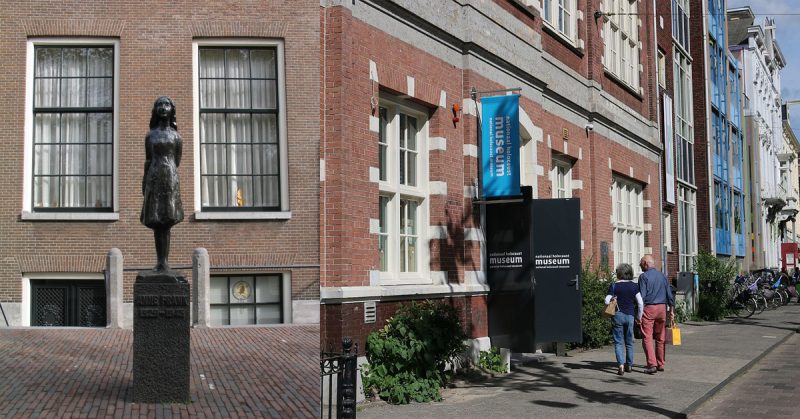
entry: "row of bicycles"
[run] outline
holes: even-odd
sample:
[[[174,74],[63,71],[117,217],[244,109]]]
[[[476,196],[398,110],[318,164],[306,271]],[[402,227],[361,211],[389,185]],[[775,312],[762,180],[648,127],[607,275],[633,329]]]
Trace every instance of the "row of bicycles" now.
[[[755,271],[749,275],[737,277],[731,289],[729,308],[734,315],[741,318],[746,318],[766,310],[773,310],[789,303],[790,298],[796,298],[798,303],[800,303],[796,286],[797,280],[785,275],[779,275],[769,270]]]

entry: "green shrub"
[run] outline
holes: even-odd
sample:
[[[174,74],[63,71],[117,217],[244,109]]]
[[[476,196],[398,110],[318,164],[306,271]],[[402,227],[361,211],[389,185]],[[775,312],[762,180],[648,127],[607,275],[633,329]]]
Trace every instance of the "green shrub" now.
[[[591,270],[591,258],[584,263],[582,270],[580,286],[582,291],[582,342],[571,344],[570,347],[596,348],[610,343],[612,339],[610,322],[600,314],[604,307],[604,299],[607,294],[609,286],[613,280],[611,273],[606,269]]]
[[[699,253],[695,265],[695,270],[699,276],[699,298],[698,317],[707,321],[714,321],[723,318],[727,313],[728,296],[730,292],[731,284],[737,273],[737,266],[733,260],[724,261],[711,254],[707,251],[703,249]]]
[[[686,300],[680,300],[676,301],[675,310],[675,320],[679,323],[683,323],[689,320],[691,316],[688,309],[688,305]]]
[[[484,369],[490,371],[500,373],[506,373],[508,372],[506,363],[501,354],[499,349],[495,347],[491,347],[489,351],[481,351],[479,355],[479,366]]]
[[[420,402],[437,401],[442,400],[438,390],[446,384],[447,377],[445,373],[446,365],[465,350],[464,342],[466,338],[456,311],[452,306],[442,303],[426,301],[401,306],[383,328],[370,334],[367,339],[366,355],[369,365],[362,371],[365,393],[368,397],[374,393],[390,403],[397,404],[405,404],[413,401]]]

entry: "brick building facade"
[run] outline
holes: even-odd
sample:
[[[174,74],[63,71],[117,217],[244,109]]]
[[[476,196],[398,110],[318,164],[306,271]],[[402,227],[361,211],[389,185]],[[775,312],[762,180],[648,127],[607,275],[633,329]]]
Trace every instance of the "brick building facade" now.
[[[237,2],[235,7],[212,0],[171,2],[108,2],[52,1],[22,2],[6,8],[0,19],[0,108],[6,117],[0,140],[3,200],[0,210],[0,298],[11,325],[56,324],[71,314],[55,313],[45,294],[53,292],[67,299],[65,311],[76,309],[69,293],[81,293],[83,285],[99,286],[99,294],[90,294],[86,303],[94,307],[91,316],[101,316],[104,297],[121,298],[126,305],[119,324],[130,324],[132,287],[137,271],[154,266],[153,233],[139,222],[145,137],[154,100],[164,94],[174,99],[184,154],[179,168],[185,220],[172,229],[172,266],[191,279],[193,249],[206,248],[210,273],[211,324],[319,322],[319,283],[319,22],[316,2]],[[121,293],[109,297],[107,254],[123,258],[124,279]]]
[[[321,344],[334,345],[344,336],[352,336],[362,349],[368,333],[382,326],[400,304],[422,298],[447,300],[458,308],[467,334],[482,349],[488,344],[484,233],[477,193],[480,96],[474,102],[470,92],[520,87],[521,184],[532,187],[534,198],[580,197],[582,259],[610,266],[626,261],[636,266],[642,254],[653,254],[661,267],[661,193],[660,174],[661,142],[658,131],[658,111],[653,24],[653,3],[645,1],[616,2],[580,1],[567,10],[542,9],[553,2],[505,0],[477,3],[442,1],[424,5],[411,1],[330,1],[322,2],[321,17],[322,138],[321,235]]]

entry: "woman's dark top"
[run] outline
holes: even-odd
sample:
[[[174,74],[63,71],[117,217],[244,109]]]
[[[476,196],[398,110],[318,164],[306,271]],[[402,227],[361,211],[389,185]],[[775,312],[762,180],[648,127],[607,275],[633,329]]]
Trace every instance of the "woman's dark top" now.
[[[610,286],[607,295],[617,296],[617,302],[619,310],[625,314],[631,315],[635,316],[636,308],[636,294],[639,293],[639,288],[638,284],[631,281],[617,281]]]

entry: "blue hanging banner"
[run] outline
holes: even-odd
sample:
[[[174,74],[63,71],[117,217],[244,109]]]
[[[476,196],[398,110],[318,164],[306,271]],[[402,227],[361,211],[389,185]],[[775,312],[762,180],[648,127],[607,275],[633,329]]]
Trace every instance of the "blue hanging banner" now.
[[[483,198],[514,197],[521,195],[520,185],[519,132],[519,94],[487,97],[482,97],[482,121],[481,136],[482,146],[481,153],[482,175]]]

